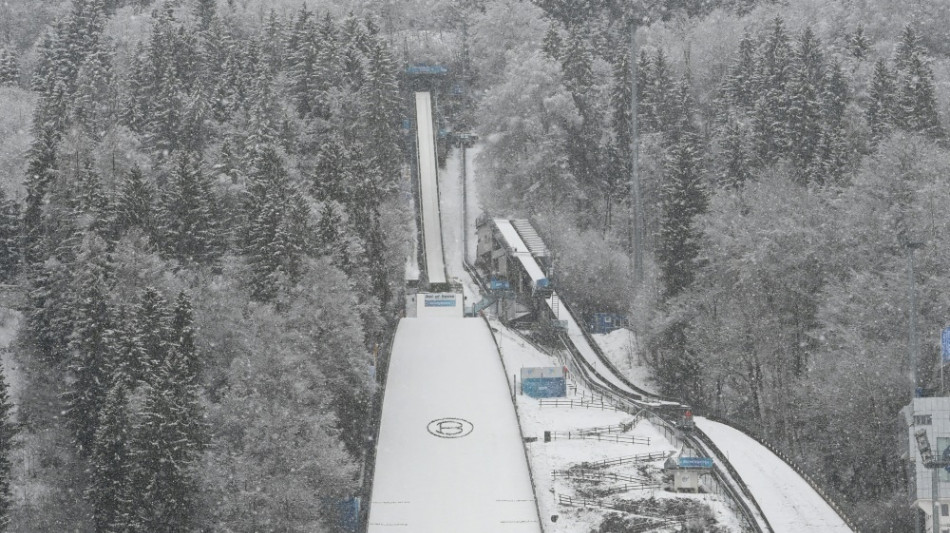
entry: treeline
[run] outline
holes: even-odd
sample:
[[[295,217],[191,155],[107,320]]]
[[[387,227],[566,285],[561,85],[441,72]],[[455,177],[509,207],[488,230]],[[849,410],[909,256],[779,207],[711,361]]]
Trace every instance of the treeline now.
[[[397,312],[410,216],[400,194],[403,157],[400,132],[401,102],[392,52],[373,20],[313,13],[305,5],[287,17],[271,11],[258,25],[212,0],[155,3],[143,38],[122,34],[122,23],[148,14],[140,4],[74,0],[70,11],[37,42],[31,89],[40,95],[33,119],[33,144],[26,163],[24,203],[0,195],[0,277],[28,294],[16,352],[28,378],[19,408],[21,454],[31,458],[5,478],[29,495],[12,508],[10,530],[181,531],[334,530],[338,503],[356,493],[373,387],[371,353],[384,340]],[[5,78],[9,52],[0,54],[0,81]]]
[[[939,114],[947,98],[936,79],[950,59],[925,36],[929,27],[905,15],[895,17],[888,3],[868,3],[860,13],[832,4],[706,3],[702,11],[660,2],[631,14],[612,2],[595,2],[578,11],[574,2],[538,0],[516,16],[546,21],[544,30],[532,29],[518,55],[505,56],[503,81],[488,88],[479,115],[484,136],[482,197],[492,199],[492,209],[534,215],[556,253],[558,286],[584,311],[629,311],[664,392],[740,425],[785,450],[849,505],[864,528],[871,531],[907,530],[905,466],[899,457],[907,444],[893,422],[910,395],[907,336],[909,315],[908,265],[914,245],[919,328],[923,340],[918,372],[923,389],[936,393],[945,390],[937,375],[937,338],[948,299],[938,289],[948,282],[941,239],[950,229],[950,218],[936,206],[947,202],[948,192],[940,185],[947,170],[946,118]],[[646,281],[637,289],[631,287],[629,193],[631,71],[628,16],[640,21],[637,72],[640,177],[645,209]],[[818,29],[805,21],[824,18],[835,22]]]

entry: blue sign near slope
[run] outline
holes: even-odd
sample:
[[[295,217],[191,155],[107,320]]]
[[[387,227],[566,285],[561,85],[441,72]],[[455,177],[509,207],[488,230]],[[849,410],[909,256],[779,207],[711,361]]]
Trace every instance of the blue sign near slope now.
[[[711,458],[695,457],[680,457],[678,460],[678,465],[682,468],[703,468],[708,469],[713,467],[713,461]]]
[[[942,332],[941,338],[942,346],[942,360],[944,364],[950,362],[950,327],[946,327]]]

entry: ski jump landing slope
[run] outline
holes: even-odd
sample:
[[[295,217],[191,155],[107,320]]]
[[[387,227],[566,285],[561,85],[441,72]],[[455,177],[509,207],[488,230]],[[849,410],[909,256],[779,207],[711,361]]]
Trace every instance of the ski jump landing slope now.
[[[732,427],[700,417],[695,417],[696,426],[709,436],[722,451],[730,457],[730,462],[752,492],[775,533],[795,533],[810,532],[833,533],[852,533],[852,530],[818,493],[785,462],[755,440]]]
[[[542,532],[516,415],[510,397],[507,379],[487,326],[480,319],[438,318],[407,318],[400,320],[393,345],[383,405],[368,526],[368,533],[408,532],[417,533]]]

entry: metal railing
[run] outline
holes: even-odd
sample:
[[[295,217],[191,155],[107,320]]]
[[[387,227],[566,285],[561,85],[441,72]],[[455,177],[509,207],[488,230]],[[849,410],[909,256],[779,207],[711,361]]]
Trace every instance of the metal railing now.
[[[631,430],[637,423],[640,419],[636,418],[631,421],[614,425],[583,428],[572,430],[577,433],[586,434],[601,434],[624,433]]]
[[[574,470],[555,470],[551,472],[554,479],[560,478],[575,479],[591,481],[609,481],[629,483],[654,484],[659,485],[649,478],[642,478],[609,472],[603,472],[592,470],[572,469]]]
[[[540,407],[557,407],[580,408],[588,409],[609,410],[623,412],[627,412],[622,407],[609,403],[579,399],[565,398],[542,398],[538,400]]]
[[[584,498],[580,498],[558,494],[558,504],[569,506],[591,508],[597,508],[622,512],[626,513],[630,513],[629,508],[616,502],[607,501]],[[647,529],[625,529],[626,532],[640,532],[664,526],[677,525],[682,524],[696,517],[695,515],[687,515],[668,517],[655,517],[637,513],[633,515],[633,518],[642,520],[648,522],[639,526]]]
[[[598,441],[645,445],[650,445],[650,437],[645,437],[632,435],[614,434],[582,433],[568,431],[566,432],[549,432],[551,440],[594,440]]]
[[[657,452],[647,453],[595,461],[587,461],[575,464],[571,468],[594,469],[605,468],[624,464],[650,462],[665,459],[671,456],[676,452]]]

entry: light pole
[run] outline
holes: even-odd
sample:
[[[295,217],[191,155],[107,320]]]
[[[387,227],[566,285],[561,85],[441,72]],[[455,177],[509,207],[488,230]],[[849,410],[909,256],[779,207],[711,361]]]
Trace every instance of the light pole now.
[[[910,309],[909,312],[909,341],[908,352],[912,393],[911,402],[913,406],[913,399],[918,396],[917,370],[917,363],[919,359],[916,326],[916,294],[914,264],[914,251],[922,247],[923,243],[902,239],[903,243],[903,247],[907,250],[908,260],[908,270]]]
[[[912,421],[914,416],[914,399],[918,396],[917,375],[918,348],[916,336],[916,294],[914,264],[914,251],[922,247],[923,243],[910,240],[902,233],[897,236],[902,247],[907,251],[908,263],[909,297],[910,302],[908,352],[911,387],[911,399],[910,408]],[[932,471],[932,491],[935,533],[939,533],[938,499],[939,483],[937,471],[935,467]],[[925,444],[927,454],[932,462],[932,456],[926,434],[921,435],[919,430],[916,435],[921,455],[926,466],[928,461],[924,456]],[[920,533],[920,525],[916,509],[914,515],[915,532]]]
[[[635,15],[630,13],[628,23],[630,27],[629,58],[631,77],[630,82],[631,86],[630,133],[631,167],[630,181],[632,217],[632,245],[634,278],[636,286],[639,287],[643,280],[643,245],[644,235],[643,222],[644,218],[638,167],[638,153],[639,149],[638,130],[638,95],[637,84],[638,50],[636,38],[636,31],[638,22]]]

